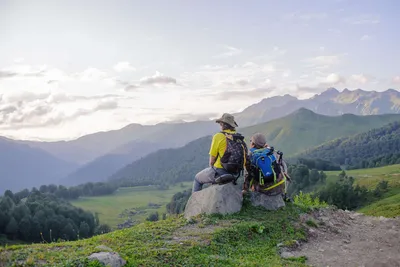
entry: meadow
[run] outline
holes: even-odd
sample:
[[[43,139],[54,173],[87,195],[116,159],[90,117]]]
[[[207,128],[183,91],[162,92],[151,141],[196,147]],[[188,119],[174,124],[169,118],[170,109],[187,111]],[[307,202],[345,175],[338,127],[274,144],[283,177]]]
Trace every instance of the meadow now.
[[[362,208],[358,211],[368,215],[376,216],[393,217],[400,216],[400,164],[374,168],[353,170],[346,171],[346,174],[355,178],[355,183],[364,186],[368,189],[373,190],[380,181],[384,180],[388,182],[389,190],[384,194],[380,200],[373,203]],[[338,177],[340,171],[327,171],[327,182],[334,182]]]
[[[171,197],[176,193],[192,187],[192,182],[183,182],[170,187],[166,190],[161,190],[154,186],[141,186],[135,187],[119,188],[114,194],[105,196],[93,197],[81,197],[78,199],[70,202],[74,205],[88,211],[99,214],[100,223],[106,223],[113,229],[117,229],[117,225],[125,222],[128,218],[127,214],[121,217],[120,214],[127,210],[140,213],[130,216],[132,220],[138,222],[143,222],[147,217],[150,214],[157,211],[161,219],[163,213],[166,213],[166,204],[170,202]],[[155,206],[151,207],[149,203],[161,205],[160,207]]]

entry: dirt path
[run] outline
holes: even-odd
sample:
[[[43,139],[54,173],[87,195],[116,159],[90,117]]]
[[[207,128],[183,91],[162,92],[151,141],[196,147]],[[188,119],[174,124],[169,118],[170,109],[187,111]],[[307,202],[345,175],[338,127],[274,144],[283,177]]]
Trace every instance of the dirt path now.
[[[400,267],[400,217],[393,219],[367,216],[357,213],[340,210],[325,209],[314,213],[310,216],[303,216],[302,222],[308,225],[309,237],[308,242],[302,244],[294,249],[284,249],[285,254],[298,257],[303,255],[307,257],[307,264],[314,266],[332,267],[338,266],[386,267]]]

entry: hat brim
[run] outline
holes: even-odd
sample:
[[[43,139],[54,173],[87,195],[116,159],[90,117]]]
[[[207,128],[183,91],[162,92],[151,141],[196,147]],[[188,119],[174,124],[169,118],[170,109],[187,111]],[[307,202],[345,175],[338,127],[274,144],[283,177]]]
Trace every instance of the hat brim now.
[[[222,122],[227,124],[231,126],[232,127],[238,127],[237,123],[235,121],[233,126],[232,124],[225,121],[221,118],[219,119],[218,119],[214,122],[219,123],[221,123]]]

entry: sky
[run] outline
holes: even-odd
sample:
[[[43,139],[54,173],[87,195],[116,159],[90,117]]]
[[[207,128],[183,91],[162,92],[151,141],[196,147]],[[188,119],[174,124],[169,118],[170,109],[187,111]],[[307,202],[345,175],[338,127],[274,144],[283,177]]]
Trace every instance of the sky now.
[[[267,97],[288,94],[304,99],[320,93],[329,87],[383,91],[391,88],[400,90],[400,52],[399,48],[400,0],[315,0],[185,1],[133,1],[74,0],[44,1],[0,0],[0,135],[18,139],[45,140],[70,140],[86,134],[120,128],[132,123],[153,124],[165,121],[206,119],[218,117],[224,112],[237,112]]]

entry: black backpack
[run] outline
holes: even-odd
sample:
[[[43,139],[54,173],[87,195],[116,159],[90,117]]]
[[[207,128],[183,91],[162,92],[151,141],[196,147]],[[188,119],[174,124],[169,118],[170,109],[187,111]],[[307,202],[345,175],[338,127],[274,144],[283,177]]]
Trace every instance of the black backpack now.
[[[221,156],[221,164],[228,173],[241,175],[239,173],[244,170],[245,155],[245,151],[248,149],[244,141],[244,136],[238,133],[231,134],[224,132],[220,132],[225,135],[227,142],[227,148],[222,158]]]

